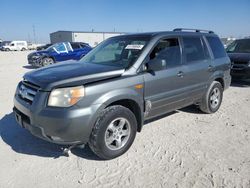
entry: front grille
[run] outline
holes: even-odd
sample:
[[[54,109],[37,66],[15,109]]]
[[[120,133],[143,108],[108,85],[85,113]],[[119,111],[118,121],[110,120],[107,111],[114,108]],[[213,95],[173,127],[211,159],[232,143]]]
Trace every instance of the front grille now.
[[[31,104],[32,104],[33,101],[35,96],[36,96],[37,91],[39,90],[39,86],[36,85],[30,82],[26,81],[22,81],[18,89],[18,96],[23,100]]]

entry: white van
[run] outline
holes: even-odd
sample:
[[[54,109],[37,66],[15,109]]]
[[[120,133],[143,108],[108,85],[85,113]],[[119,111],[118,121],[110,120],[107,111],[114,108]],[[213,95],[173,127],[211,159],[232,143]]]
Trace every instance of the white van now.
[[[7,45],[2,46],[2,50],[5,51],[21,51],[28,50],[28,46],[26,41],[13,41]]]

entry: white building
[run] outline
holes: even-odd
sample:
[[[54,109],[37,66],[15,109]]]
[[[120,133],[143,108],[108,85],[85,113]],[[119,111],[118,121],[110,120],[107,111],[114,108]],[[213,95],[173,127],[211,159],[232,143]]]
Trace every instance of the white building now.
[[[50,39],[51,43],[64,42],[83,42],[87,43],[91,46],[93,47],[95,46],[104,40],[111,37],[121,35],[126,33],[116,32],[93,32],[75,31],[58,31],[50,34]]]

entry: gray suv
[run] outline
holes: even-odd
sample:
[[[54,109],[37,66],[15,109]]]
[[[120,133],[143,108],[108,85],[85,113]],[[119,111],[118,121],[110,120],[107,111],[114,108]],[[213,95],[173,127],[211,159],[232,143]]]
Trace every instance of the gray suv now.
[[[145,121],[166,113],[196,103],[204,113],[213,113],[217,111],[221,104],[224,90],[228,88],[231,82],[230,71],[230,61],[219,38],[212,31],[179,29],[173,31],[132,34],[110,38],[100,44],[78,62],[71,61],[56,65],[53,65],[30,72],[24,75],[24,79],[18,84],[14,99],[14,110],[16,119],[21,126],[29,130],[33,135],[54,143],[70,145],[74,146],[88,144],[95,154],[104,159],[110,159],[120,156],[128,150],[134,141],[137,132],[140,132]]]

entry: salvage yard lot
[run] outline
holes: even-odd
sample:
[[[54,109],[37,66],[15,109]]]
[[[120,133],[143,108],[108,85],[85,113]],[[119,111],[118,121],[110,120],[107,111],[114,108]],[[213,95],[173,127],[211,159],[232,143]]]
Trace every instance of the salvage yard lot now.
[[[34,137],[27,131],[23,129],[16,123],[12,112],[13,102],[13,97],[17,83],[21,80],[23,73],[32,70],[27,64],[27,52],[0,52],[0,82],[1,86],[0,99],[0,184],[1,188],[12,187],[85,187],[167,187],[250,187],[250,82],[242,81],[233,82],[232,86],[225,92],[221,108],[217,113],[211,115],[203,114],[193,106],[176,111],[160,118],[156,121],[147,123],[143,128],[142,132],[137,135],[134,143],[129,151],[120,157],[109,161],[100,161],[87,146],[84,150],[74,149],[69,157],[63,157],[61,146],[49,143]]]

